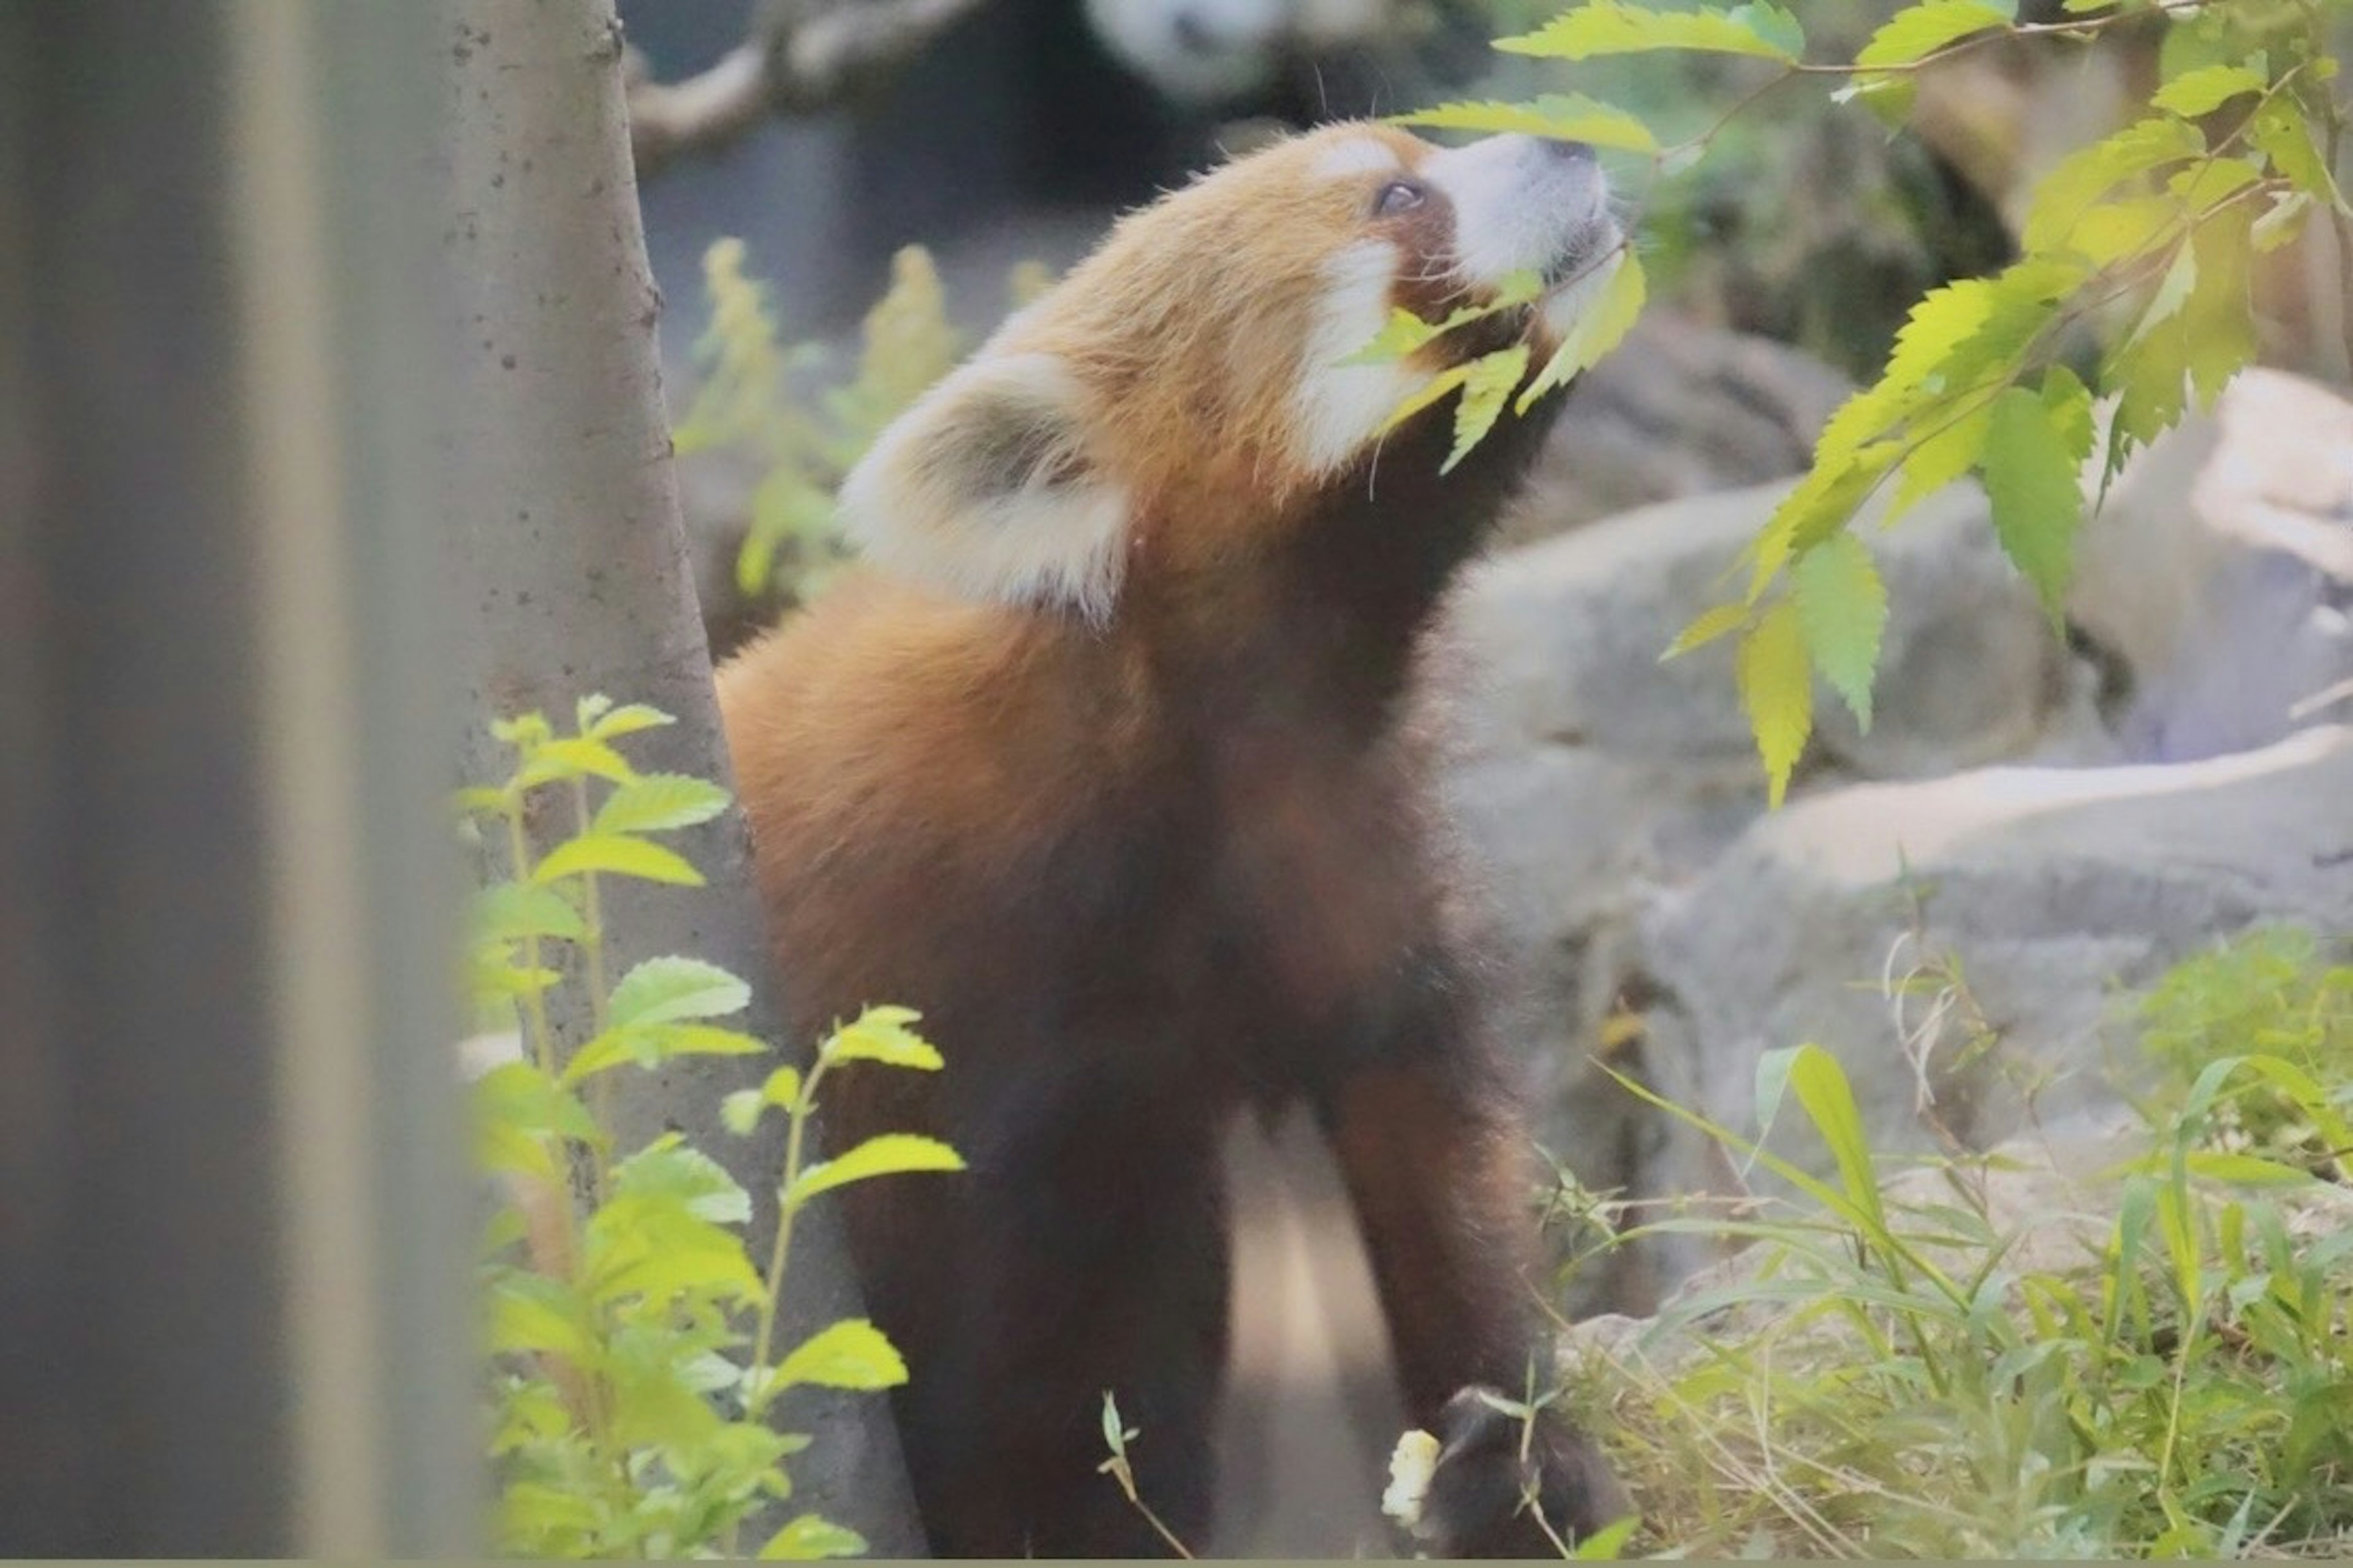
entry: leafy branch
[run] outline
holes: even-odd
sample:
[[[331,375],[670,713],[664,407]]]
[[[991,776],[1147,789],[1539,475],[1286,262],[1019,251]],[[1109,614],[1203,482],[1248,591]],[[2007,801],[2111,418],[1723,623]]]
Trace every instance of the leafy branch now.
[[[2096,495],[2133,451],[2178,422],[2191,400],[2206,407],[2257,351],[2249,286],[2256,258],[2292,243],[2316,212],[2337,228],[2341,265],[2353,269],[2353,213],[2338,172],[2346,120],[2325,23],[2326,1],[2066,0],[2063,20],[2020,23],[2013,0],[1920,0],[1883,22],[1850,61],[1810,62],[1797,18],[1768,0],[1717,10],[1654,10],[1622,0],[1591,0],[1498,48],[1567,63],[1651,51],[1696,51],[1749,58],[1776,68],[1694,138],[1667,145],[1634,115],[1579,94],[1548,94],[1531,102],[1456,102],[1404,117],[1411,124],[1478,132],[1517,132],[1578,140],[1647,161],[1645,194],[1694,164],[1726,125],[1768,92],[1800,77],[1842,79],[1833,102],[1859,102],[1900,125],[1920,72],[2005,38],[2093,45],[2111,28],[2148,18],[2200,30],[2163,55],[2162,79],[2137,119],[2067,157],[2040,181],[2022,227],[2020,258],[2000,273],[1935,289],[1914,306],[1880,377],[1838,409],[1819,437],[1812,465],[1750,543],[1746,595],[1699,616],[1669,647],[1669,658],[1737,632],[1736,677],[1776,805],[1813,730],[1811,680],[1820,675],[1867,728],[1887,597],[1870,557],[1847,529],[1893,480],[1887,523],[1935,489],[1974,472],[1984,480],[2000,543],[2057,619],[2086,506],[2084,471],[2096,458]],[[1473,397],[1498,372],[1476,362],[1446,374],[1464,390],[1455,460],[1494,420]],[[2103,345],[2086,380],[2070,363],[2086,333]]]

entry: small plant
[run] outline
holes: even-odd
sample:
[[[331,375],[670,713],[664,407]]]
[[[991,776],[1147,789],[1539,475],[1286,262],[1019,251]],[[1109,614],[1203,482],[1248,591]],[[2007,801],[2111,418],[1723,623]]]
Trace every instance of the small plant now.
[[[570,735],[531,713],[492,726],[515,760],[505,781],[460,792],[459,806],[482,833],[503,842],[509,875],[477,893],[469,952],[473,993],[486,1028],[519,1032],[522,1050],[480,1074],[473,1088],[478,1160],[505,1193],[483,1236],[481,1271],[491,1357],[491,1450],[501,1475],[493,1544],[516,1555],[670,1557],[733,1552],[744,1523],[791,1495],[786,1461],[811,1439],[771,1426],[775,1400],[796,1384],[879,1391],[904,1382],[908,1370],[884,1335],[862,1320],[837,1322],[782,1352],[774,1340],[796,1215],[822,1193],[878,1175],[963,1168],[946,1145],[910,1134],[876,1136],[828,1160],[816,1159],[807,1134],[823,1079],[852,1063],[929,1072],[943,1065],[905,1009],[877,1007],[826,1037],[807,1072],[784,1065],[723,1104],[723,1124],[746,1136],[772,1111],[788,1118],[774,1239],[763,1264],[746,1247],[754,1205],[720,1162],[669,1132],[633,1151],[615,1150],[605,1103],[615,1074],[691,1055],[757,1056],[771,1047],[724,1022],[748,1006],[750,987],[723,968],[686,955],[649,958],[607,984],[600,881],[616,876],[691,888],[702,876],[655,836],[712,819],[728,805],[726,793],[703,779],[636,771],[616,742],[671,720],[650,707],[581,700]],[[846,1526],[804,1512],[759,1544],[761,1556],[811,1559],[860,1553],[865,1542]],[[545,791],[569,803],[575,832],[536,858],[525,824]],[[550,1004],[568,984],[586,1012],[587,1038],[566,1049]]]
[[[1615,1405],[1614,1457],[1644,1505],[1647,1535],[1682,1555],[2179,1557],[2341,1553],[2353,1541],[2353,1229],[2339,1191],[2353,1176],[2353,1063],[2340,1051],[2290,1058],[2311,1041],[2343,1041],[2353,994],[2305,942],[2273,933],[2176,970],[2146,1005],[2150,1049],[2172,1060],[2188,1028],[2197,1052],[2183,1091],[2151,1126],[2146,1151],[2097,1180],[2096,1215],[2043,1192],[2007,1208],[1993,1196],[2005,1163],[1998,1154],[1930,1161],[1906,1177],[1886,1181],[1837,1059],[1811,1044],[1767,1055],[1757,1068],[1757,1122],[1767,1130],[1792,1102],[1831,1158],[1826,1180],[1621,1077],[1629,1090],[1781,1180],[1788,1197],[1746,1196],[1725,1218],[1678,1213],[1624,1234],[1698,1233],[1748,1245],[1740,1265],[1693,1288],[1641,1335],[1586,1357],[1570,1374]],[[2285,1161],[2244,1147],[2247,1107],[2269,1103],[2292,1134]]]
[[[826,353],[814,342],[786,347],[763,287],[744,275],[742,240],[718,239],[706,250],[703,265],[712,320],[696,351],[706,377],[673,436],[680,457],[725,447],[745,448],[766,469],[752,498],[748,529],[737,559],[736,587],[746,597],[760,595],[780,578],[798,597],[816,593],[845,557],[835,520],[835,496],[843,479],[890,421],[955,364],[967,345],[947,317],[945,293],[928,251],[915,245],[902,249],[892,259],[891,286],[864,319],[859,361],[849,380],[812,398],[796,390],[795,380],[822,368]],[[1030,263],[1016,269],[1010,289],[1016,305],[1043,290],[1044,270]]]

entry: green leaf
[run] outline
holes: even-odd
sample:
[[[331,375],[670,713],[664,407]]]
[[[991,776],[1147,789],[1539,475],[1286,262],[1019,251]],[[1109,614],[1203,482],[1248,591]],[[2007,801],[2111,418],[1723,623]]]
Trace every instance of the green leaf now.
[[[726,791],[705,780],[680,773],[644,774],[613,791],[599,807],[592,820],[592,832],[615,834],[672,830],[712,820],[724,811],[731,798]]]
[[[2049,613],[2057,617],[2071,572],[2073,542],[2084,515],[2078,469],[2089,448],[2072,449],[2067,441],[2073,427],[2073,411],[2047,409],[2042,399],[2025,388],[2011,387],[1995,402],[1980,467],[1991,505],[1993,526],[2007,554],[2035,588]]]
[[[2204,150],[2204,138],[2194,125],[2168,114],[2143,119],[2061,160],[2037,184],[2021,238],[2029,253],[2063,249],[2079,216],[2115,186],[2160,167],[2200,155]]]
[[[1882,441],[1862,450],[1824,458],[1819,449],[1815,467],[1785,496],[1751,547],[1754,559],[1747,598],[1752,605],[1761,598],[1766,587],[1795,554],[1843,529],[1863,500],[1885,476],[1900,451],[1896,442]]]
[[[1855,66],[1865,69],[1913,65],[1950,44],[1989,28],[2009,26],[2014,19],[2014,5],[1995,5],[1987,0],[1925,0],[1899,10],[1876,29],[1854,59]]]
[[[2255,357],[2257,342],[2252,313],[2253,209],[2244,205],[2219,211],[2200,225],[2192,238],[2200,283],[2183,308],[2181,321],[2187,367],[2200,405],[2211,408],[2231,379]]]
[[[1623,1550],[1633,1531],[1641,1522],[1641,1515],[1629,1515],[1603,1526],[1577,1542],[1568,1554],[1571,1561],[1618,1561],[1622,1557]]]
[[[763,1054],[770,1048],[765,1041],[739,1031],[705,1025],[672,1022],[634,1025],[607,1030],[583,1045],[565,1066],[561,1080],[568,1086],[628,1062],[649,1069],[674,1058],[693,1056],[744,1056]]]
[[[758,1555],[765,1560],[811,1560],[859,1556],[868,1552],[868,1542],[857,1532],[812,1514],[801,1515],[784,1526],[764,1544]]]
[[[819,1194],[851,1183],[889,1174],[927,1172],[949,1172],[965,1170],[965,1162],[951,1147],[934,1139],[913,1134],[891,1133],[871,1137],[839,1157],[807,1166],[781,1196],[784,1208],[795,1211]]]
[[[1384,433],[1396,428],[1435,404],[1468,380],[1475,361],[1451,366],[1435,374],[1419,389],[1405,399],[1390,414],[1383,427]]]
[[[1769,805],[1778,807],[1782,802],[1792,772],[1811,729],[1811,679],[1803,630],[1794,603],[1785,599],[1772,605],[1741,640],[1736,661],[1737,685],[1767,777]]]
[[[479,889],[471,900],[472,940],[479,944],[522,940],[528,937],[551,937],[577,942],[586,936],[586,925],[578,910],[554,889],[501,880]]]
[[[1843,698],[1866,733],[1872,722],[1872,685],[1887,616],[1887,596],[1868,549],[1851,532],[1839,532],[1807,550],[1791,567],[1791,587],[1798,616],[1814,665]]]
[[[1885,1231],[1884,1215],[1863,1123],[1849,1081],[1836,1058],[1819,1046],[1809,1044],[1799,1047],[1788,1068],[1788,1085],[1832,1154],[1846,1194],[1858,1212],[1869,1216],[1873,1231]]]
[[[2263,92],[2268,84],[2263,75],[2242,65],[2217,65],[2191,70],[2162,85],[2150,99],[2152,107],[2186,118],[2203,116],[2239,95]]]
[[[617,1029],[649,1024],[723,1016],[744,1010],[751,999],[748,984],[726,970],[705,961],[676,955],[652,957],[636,965],[612,988],[607,1013],[610,1026]]]
[[[531,881],[542,885],[583,873],[611,873],[670,885],[702,886],[704,879],[690,862],[666,847],[626,835],[592,832],[569,840],[556,847],[533,869]]]
[[[1472,360],[1455,415],[1454,442],[1440,473],[1448,473],[1488,434],[1526,372],[1531,352],[1524,342]]]
[[[1465,317],[1470,308],[1455,310],[1443,325],[1430,322],[1414,312],[1399,307],[1393,307],[1381,331],[1366,346],[1339,362],[1342,366],[1394,363],[1407,358],[1434,339],[1448,326],[1459,324],[1456,318]]]
[[[1775,5],[1757,0],[1725,10],[1658,11],[1616,0],[1591,0],[1529,34],[1497,40],[1495,48],[1512,53],[1572,60],[1611,55],[1664,50],[1728,53],[1795,63],[1804,50],[1804,33],[1793,16]]]
[[[1990,405],[1971,409],[1917,438],[1902,460],[1899,481],[1880,520],[1883,527],[1891,527],[1916,504],[1969,472],[1978,464],[1990,423]]]
[[[2253,115],[2247,131],[2249,140],[2269,159],[2273,166],[2300,191],[2319,202],[2333,204],[2338,198],[2324,150],[2317,143],[2315,126],[2289,106],[2274,102]]]
[[[1744,626],[1748,618],[1748,605],[1735,603],[1715,606],[1696,617],[1681,631],[1662,658],[1662,661],[1694,650],[1715,641]]]
[[[581,1363],[590,1359],[594,1348],[586,1329],[587,1312],[576,1291],[563,1281],[528,1270],[510,1268],[494,1270],[488,1285],[488,1349],[494,1353],[547,1352]]]
[[[523,1135],[563,1137],[591,1143],[600,1142],[603,1136],[584,1105],[548,1079],[533,1062],[509,1060],[489,1069],[474,1081],[470,1094],[475,1116],[483,1123],[503,1127]]]
[[[755,1130],[765,1107],[764,1098],[758,1089],[747,1089],[729,1092],[723,1098],[720,1113],[723,1127],[739,1136],[748,1136]]]
[[[777,1367],[771,1386],[776,1388],[804,1384],[835,1388],[872,1391],[897,1386],[908,1381],[908,1366],[889,1339],[868,1321],[849,1319],[823,1329],[787,1355]]]
[[[821,1058],[829,1062],[868,1060],[890,1066],[928,1071],[939,1070],[944,1064],[939,1051],[908,1026],[921,1018],[914,1010],[898,1006],[880,1005],[867,1008],[853,1023],[837,1028],[818,1048]],[[791,1093],[798,1093],[796,1080]],[[789,1104],[789,1099],[776,1103]]]
[[[2180,246],[2125,343],[2127,348],[2167,321],[2178,316],[2196,285],[2198,275],[2197,260],[2194,247],[2185,242]]]
[[[696,1218],[717,1226],[747,1224],[751,1215],[749,1195],[720,1163],[683,1142],[679,1134],[667,1132],[616,1167],[613,1192],[616,1198],[656,1199],[675,1202]]]
[[[1586,297],[1561,344],[1520,396],[1517,411],[1524,415],[1546,393],[1570,381],[1616,348],[1630,330],[1646,301],[1647,284],[1641,266],[1630,247],[1620,248],[1587,277],[1570,281],[1563,288],[1580,291]]]
[[[515,778],[519,788],[581,777],[596,777],[618,784],[628,782],[637,776],[631,765],[602,740],[583,737],[550,740],[538,746]]]
[[[672,716],[659,710],[642,703],[631,703],[610,709],[600,715],[584,732],[592,739],[607,742],[647,729],[669,725],[676,721]]]
[[[1531,102],[1460,101],[1446,103],[1396,117],[1398,123],[1492,133],[1513,132],[1587,142],[1595,146],[1648,154],[1661,151],[1655,136],[1638,120],[1624,111],[1582,95],[1543,95]]]

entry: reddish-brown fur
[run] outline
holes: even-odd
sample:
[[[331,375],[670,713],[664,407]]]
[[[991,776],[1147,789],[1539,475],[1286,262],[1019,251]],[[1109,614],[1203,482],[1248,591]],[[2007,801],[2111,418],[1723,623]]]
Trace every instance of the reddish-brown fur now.
[[[1286,405],[1321,256],[1358,222],[1364,192],[1307,190],[1294,165],[1252,161],[1220,174],[1222,201],[1171,202],[1125,226],[1024,335],[1071,366],[1094,418],[1087,458],[1127,487],[1134,521],[1116,614],[1099,625],[1056,606],[970,603],[878,575],[846,582],[722,672],[721,699],[795,1026],[806,1036],[876,1001],[916,1006],[949,1064],[941,1075],[850,1071],[828,1099],[828,1135],[839,1142],[893,1129],[944,1136],[971,1163],[960,1177],[860,1184],[844,1195],[871,1309],[913,1368],[897,1408],[932,1540],[944,1554],[1149,1554],[1163,1548],[1098,1468],[1104,1391],[1142,1434],[1134,1454],[1145,1498],[1197,1542],[1208,1527],[1208,1436],[1225,1352],[1227,1241],[1219,1151],[1226,1123],[1249,1103],[1306,1097],[1323,1116],[1366,1229],[1411,1411],[1453,1446],[1435,1501],[1457,1550],[1545,1550],[1516,1505],[1518,1431],[1451,1397],[1469,1384],[1519,1393],[1541,1365],[1531,1289],[1525,1138],[1483,1032],[1480,979],[1448,921],[1421,759],[1401,722],[1420,642],[1447,585],[1523,470],[1546,418],[1507,419],[1472,458],[1441,481],[1448,416],[1429,413],[1391,435],[1376,461],[1318,482],[1288,455]],[[1609,1516],[1609,1484],[1575,1434],[1547,1419],[1535,1446],[1555,1523],[1588,1530]]]

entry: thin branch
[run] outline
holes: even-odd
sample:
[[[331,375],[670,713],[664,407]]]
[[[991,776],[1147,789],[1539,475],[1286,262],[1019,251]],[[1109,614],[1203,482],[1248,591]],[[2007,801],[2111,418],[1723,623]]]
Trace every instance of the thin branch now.
[[[887,76],[923,50],[939,33],[983,4],[985,0],[765,0],[754,12],[746,38],[713,66],[674,84],[651,81],[640,54],[629,53],[627,100],[633,155],[641,182],[681,155],[715,151],[746,135],[771,116],[807,116],[830,107]]]

